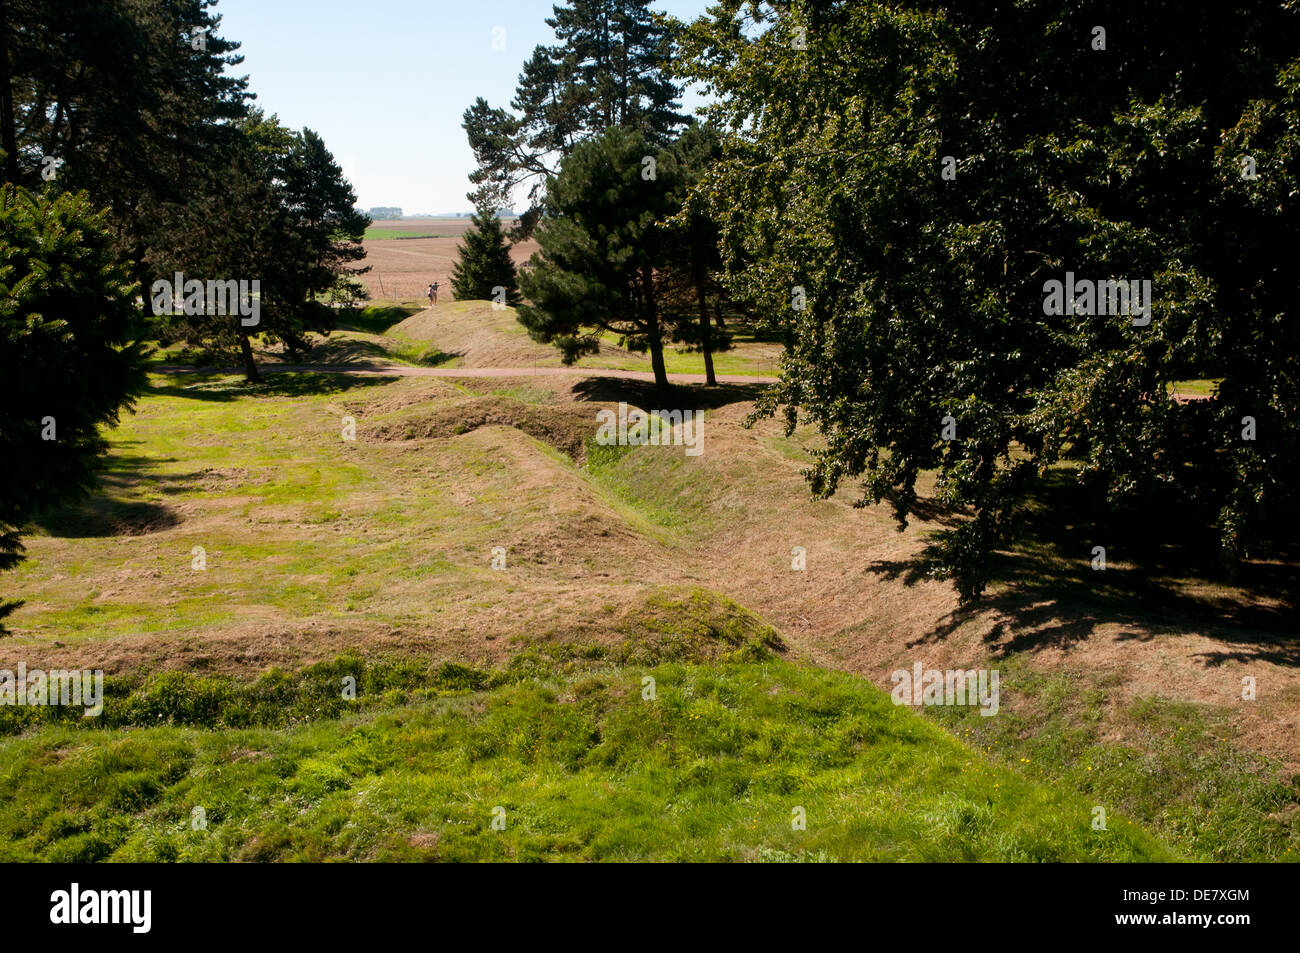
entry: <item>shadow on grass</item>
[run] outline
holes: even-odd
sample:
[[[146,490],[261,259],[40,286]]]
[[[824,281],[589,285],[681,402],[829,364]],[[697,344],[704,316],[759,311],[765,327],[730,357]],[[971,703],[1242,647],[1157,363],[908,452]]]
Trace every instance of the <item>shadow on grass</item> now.
[[[316,345],[296,359],[287,357],[261,365],[263,370],[273,371],[278,365],[336,367],[343,369],[371,369],[397,363],[419,366],[437,367],[463,355],[459,352],[447,352],[431,348],[426,344],[398,337],[385,339],[385,343],[364,339],[331,337]]]
[[[273,365],[265,365],[260,368],[265,378],[259,383],[250,383],[230,372],[218,374],[208,371],[172,370],[165,383],[153,382],[146,394],[210,401],[227,401],[246,396],[305,396],[328,395],[389,383],[398,379],[394,376],[362,376],[310,371],[277,371]]]
[[[155,469],[158,463],[174,462],[174,458],[162,459],[115,451],[106,461],[87,497],[80,501],[49,510],[37,516],[32,522],[52,536],[63,538],[92,538],[142,535],[175,527],[181,522],[178,512],[164,503],[130,498],[144,485],[164,493],[175,493],[190,489],[205,477],[206,473],[158,474]]]
[[[383,334],[389,329],[422,309],[418,307],[400,306],[368,306],[364,308],[340,310],[336,317],[336,327],[341,330],[349,330],[379,334]]]
[[[212,386],[206,382],[196,384],[174,383],[169,379],[167,383],[160,384],[156,383],[150,385],[145,391],[146,395],[163,396],[219,402],[228,402],[238,396],[237,392],[226,388]]]
[[[352,338],[347,339],[331,336],[315,346],[297,358],[284,358],[286,362],[292,364],[321,364],[345,366],[355,364],[369,364],[391,360],[389,351],[382,345],[374,341]]]
[[[382,385],[398,380],[397,376],[356,376],[323,372],[272,372],[266,374],[262,382],[252,384],[240,381],[237,393],[253,396],[306,396],[329,395]]]
[[[624,402],[649,410],[662,409],[714,409],[734,403],[754,401],[769,384],[729,384],[710,387],[693,384],[670,384],[666,390],[658,390],[653,382],[612,377],[593,377],[583,379],[574,385],[572,392],[577,400],[599,402]]]
[[[1300,664],[1300,552],[1289,546],[1268,559],[1247,561],[1230,573],[1220,562],[1217,539],[1208,519],[1171,504],[1150,503],[1140,509],[1118,511],[1108,508],[1066,474],[1057,474],[1030,502],[1011,550],[997,553],[991,565],[989,592],[976,606],[955,611],[917,644],[941,642],[978,614],[992,609],[1000,620],[985,638],[999,656],[1048,648],[1066,648],[1086,641],[1104,624],[1132,627],[1121,639],[1155,639],[1195,632],[1237,647],[1200,655],[1206,666],[1235,661],[1261,660],[1292,666]],[[936,539],[916,561],[884,560],[869,565],[867,571],[911,585],[928,578],[939,554]],[[1092,569],[1094,546],[1105,546],[1107,569]],[[939,512],[939,522],[952,526],[957,517]]]
[[[742,315],[734,314],[727,317],[725,330],[731,336],[732,345],[746,343],[770,343],[779,344],[783,343],[783,336],[780,332],[764,330],[755,322],[748,321]]]
[[[464,356],[464,352],[447,352],[436,349],[428,350],[426,345],[417,344],[409,345],[399,344],[395,350],[389,353],[389,360],[399,359],[415,365],[426,367],[438,367],[446,364],[451,361]]]

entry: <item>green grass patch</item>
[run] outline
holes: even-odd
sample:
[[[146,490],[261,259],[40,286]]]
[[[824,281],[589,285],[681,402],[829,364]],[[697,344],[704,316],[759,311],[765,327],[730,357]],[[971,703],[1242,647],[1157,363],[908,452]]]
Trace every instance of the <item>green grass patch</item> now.
[[[1195,379],[1175,382],[1169,385],[1170,393],[1185,396],[1212,397],[1216,394],[1222,379]]]
[[[409,239],[454,237],[450,235],[445,235],[431,232],[393,229],[371,227],[365,230],[363,239],[369,241],[395,239]]]
[[[345,656],[291,673],[273,668],[252,682],[182,671],[104,677],[103,712],[87,718],[84,706],[0,706],[0,735],[13,735],[46,724],[57,723],[86,730],[167,725],[183,725],[208,728],[286,727],[323,718],[336,718],[350,712],[502,684],[518,677],[510,671],[490,673],[448,662],[432,666],[411,661],[370,663],[356,656]]]
[[[558,668],[491,675],[443,668],[440,681],[421,689],[414,672],[392,669],[372,684],[365,669],[356,706],[397,691],[435,694],[333,717],[324,712],[286,728],[200,728],[242,691],[174,676],[156,678],[138,699],[136,718],[157,714],[156,727],[121,729],[49,725],[0,741],[0,857],[6,860],[138,861],[315,860],[955,860],[1042,861],[1178,859],[1178,854],[1116,813],[1105,832],[1091,829],[1088,800],[1052,789],[1010,766],[996,766],[859,678],[770,659],[610,669],[597,660],[566,675]],[[269,710],[278,691],[287,692],[291,709],[338,704],[309,692],[294,697],[294,685],[326,685],[356,662],[346,660],[301,676],[266,676],[252,691]]]
[[[594,436],[587,441],[587,470],[601,486],[622,503],[655,525],[672,530],[689,529],[692,534],[704,534],[713,528],[722,517],[711,508],[711,504],[723,491],[720,484],[696,464],[700,457],[687,457],[684,445],[640,446],[599,445]],[[708,423],[707,414],[701,422],[705,452],[708,445]]]
[[[423,309],[417,306],[394,304],[372,304],[365,307],[341,311],[337,319],[337,324],[340,329],[360,331],[377,334],[383,334],[391,327]]]
[[[1124,813],[1187,853],[1203,860],[1232,861],[1300,860],[1300,776],[1285,778],[1269,760],[1233,749],[1224,736],[1226,717],[1212,707],[1148,698],[1129,705],[1118,714],[1130,740],[1121,744],[1109,736],[1107,709],[1114,701],[1105,679],[1088,680],[1076,673],[1037,673],[1015,658],[999,663],[1002,697],[1017,700],[994,717],[981,717],[975,707],[930,707],[925,711],[954,734],[1001,763],[1018,765],[1023,772],[1048,784],[1080,792],[1092,805]]]
[[[647,496],[641,476],[642,471],[631,458],[657,451],[681,453],[681,447],[642,447],[611,445],[600,445],[593,436],[587,443],[586,468],[596,483],[620,503],[657,527],[673,530],[688,524],[689,516],[671,499],[657,499]]]
[[[438,347],[428,342],[419,342],[396,336],[389,336],[388,356],[392,359],[405,363],[421,366],[443,366],[456,359],[457,355],[441,351]]]

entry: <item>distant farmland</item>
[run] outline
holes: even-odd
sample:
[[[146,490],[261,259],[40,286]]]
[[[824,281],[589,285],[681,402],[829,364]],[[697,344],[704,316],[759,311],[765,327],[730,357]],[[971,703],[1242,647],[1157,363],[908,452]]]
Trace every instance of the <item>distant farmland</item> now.
[[[363,263],[372,269],[361,277],[369,289],[372,298],[378,300],[423,301],[427,284],[434,281],[440,282],[440,300],[451,300],[449,279],[461,237],[470,226],[472,220],[465,218],[411,218],[389,221],[376,221],[365,231],[364,242],[367,256]],[[517,264],[525,262],[538,247],[532,240],[513,246],[512,257]],[[513,226],[515,219],[507,219],[506,226]]]
[[[451,237],[430,232],[416,231],[404,231],[375,227],[367,228],[364,235],[365,240],[380,240]]]

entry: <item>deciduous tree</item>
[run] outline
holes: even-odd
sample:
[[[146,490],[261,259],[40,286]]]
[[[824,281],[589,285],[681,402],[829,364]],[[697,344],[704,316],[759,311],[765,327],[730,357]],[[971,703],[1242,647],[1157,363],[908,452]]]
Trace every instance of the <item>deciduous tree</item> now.
[[[902,526],[915,508],[919,475],[937,470],[940,498],[973,516],[945,535],[936,569],[955,575],[967,600],[984,590],[990,553],[1008,539],[1027,488],[1061,460],[1116,508],[1163,494],[1216,512],[1225,555],[1234,559],[1279,530],[1295,496],[1280,491],[1296,467],[1296,287],[1283,260],[1295,243],[1294,75],[1283,70],[1299,44],[1295,8],[1247,0],[1200,9],[1194,18],[1173,2],[1092,4],[1086,17],[1055,0],[879,3],[723,2],[687,29],[682,41],[687,72],[716,91],[711,118],[726,130],[726,157],[706,180],[727,249],[728,286],[788,342],[781,380],[762,410],[817,423],[828,441],[809,472],[815,493],[829,496],[845,479],[862,479],[864,505],[889,499]],[[1151,280],[1150,320],[1082,305],[1053,315],[1045,304],[1047,283],[1069,274],[1090,280]],[[1172,382],[1202,375],[1224,379],[1212,405],[1178,404],[1167,398]],[[1254,150],[1260,178],[1243,179],[1239,154]],[[1261,437],[1243,442],[1242,418],[1256,414]]]

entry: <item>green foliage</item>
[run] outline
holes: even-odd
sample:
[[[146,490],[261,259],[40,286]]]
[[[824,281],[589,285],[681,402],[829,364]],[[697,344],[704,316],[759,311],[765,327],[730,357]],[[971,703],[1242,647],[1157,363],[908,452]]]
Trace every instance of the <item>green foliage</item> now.
[[[472,219],[472,227],[466,232],[458,249],[458,259],[449,278],[456,298],[462,300],[498,300],[496,288],[503,289],[504,297],[498,302],[514,307],[519,301],[516,269],[498,217],[491,211],[476,211]]]
[[[334,290],[363,252],[359,241],[369,220],[352,208],[356,198],[319,137],[309,130],[293,134],[248,107],[247,79],[229,74],[241,61],[237,45],[218,35],[219,19],[210,0],[86,0],[57,4],[17,0],[0,10],[0,32],[6,53],[0,83],[9,94],[0,113],[0,143],[7,181],[88,192],[96,205],[111,210],[115,253],[147,292],[158,278],[170,281],[175,271],[200,280],[258,280],[262,283],[260,332],[294,352],[303,349],[307,330],[329,331],[333,314],[317,299]],[[220,352],[241,351],[249,379],[256,379],[247,329],[227,315],[196,317],[177,332]]]
[[[663,145],[688,118],[678,113],[680,90],[665,73],[672,54],[672,36],[667,23],[650,9],[650,0],[571,0],[553,8],[555,14],[545,22],[556,32],[557,46],[538,46],[523,68],[512,106],[516,112],[491,107],[481,96],[464,114],[463,123],[478,166],[470,179],[477,189],[469,195],[478,209],[510,207],[514,189],[528,182],[530,200],[536,202],[557,161],[582,140],[619,126],[635,130],[655,145]],[[520,234],[529,234],[541,209],[536,207],[521,215]]]
[[[5,409],[0,437],[0,569],[11,569],[21,558],[20,528],[39,511],[80,496],[91,485],[94,469],[105,448],[99,428],[115,422],[143,386],[142,353],[127,337],[138,312],[127,270],[116,263],[106,213],[95,211],[85,193],[36,196],[10,185],[0,191],[0,341],[5,369],[0,378],[0,405]],[[0,618],[12,611],[15,603],[2,603]]]
[[[7,0],[0,9],[7,72],[0,80],[12,98],[0,112],[0,150],[5,151],[5,180],[33,187],[48,182],[53,189],[88,192],[97,206],[112,209],[117,252],[132,267],[132,277],[146,285],[151,276],[145,259],[160,249],[171,249],[179,236],[169,209],[195,198],[196,189],[209,183],[205,171],[223,165],[235,133],[232,124],[244,114],[248,81],[231,70],[242,61],[238,45],[221,37],[215,5],[205,0],[77,0],[52,4],[41,0]],[[218,181],[204,196],[211,209],[227,199]],[[46,155],[59,161],[51,168],[45,161]]]
[[[175,322],[171,335],[223,353],[240,352],[248,380],[258,380],[249,337],[255,333],[284,346],[292,357],[307,348],[306,335],[309,331],[326,334],[334,327],[334,311],[318,299],[365,270],[349,267],[365,254],[361,241],[370,218],[355,209],[356,196],[320,137],[308,128],[297,134],[255,111],[239,127],[239,136],[228,166],[221,168],[196,200],[176,210],[178,233],[184,236],[173,249],[150,259],[165,281],[177,270],[196,276],[260,281],[260,323],[249,328],[233,315],[186,315]],[[219,187],[226,195],[216,208],[206,197]]]
[[[326,297],[327,303],[332,307],[347,309],[358,309],[358,303],[370,299],[370,293],[365,284],[350,273],[343,273],[336,276],[334,283],[330,288]]]
[[[1286,484],[1300,460],[1295,419],[1300,407],[1295,285],[1283,279],[1297,228],[1295,70],[1288,65],[1300,40],[1295,9],[1243,1],[1187,18],[1176,3],[1105,4],[1081,20],[1055,2],[772,4],[726,0],[685,31],[683,69],[718,92],[711,116],[727,130],[726,159],[710,173],[704,189],[720,221],[730,289],[787,342],[782,381],[761,408],[817,423],[828,442],[808,474],[815,493],[828,496],[846,479],[862,478],[862,504],[890,501],[902,526],[914,509],[918,475],[937,468],[941,499],[973,516],[944,534],[937,570],[955,575],[965,600],[983,591],[990,552],[1010,537],[1025,489],[1059,459],[1075,457],[1079,478],[1115,505],[1172,495],[1190,507],[1217,511],[1225,555],[1237,557],[1286,532],[1297,505]],[[1135,326],[1128,315],[1046,314],[1045,283],[1069,272],[1087,280],[1150,279],[1154,286],[1150,325]],[[1177,404],[1166,398],[1169,382],[1207,376],[1224,378],[1216,402]],[[1248,148],[1262,161],[1259,181],[1243,181],[1236,159]],[[1242,416],[1254,416],[1266,437],[1242,441]],[[1106,24],[1108,47],[1094,50],[1091,23]],[[944,440],[943,420],[951,416],[958,438]]]
[[[559,175],[552,180],[536,235],[540,248],[519,278],[527,303],[518,307],[519,320],[535,340],[556,345],[567,364],[598,350],[601,332],[617,333],[631,350],[650,350],[657,385],[668,386],[662,351],[665,337],[657,295],[655,269],[665,256],[666,230],[659,222],[675,212],[677,161],[669,150],[655,150],[641,134],[625,129],[613,129],[576,147],[565,160]]]

